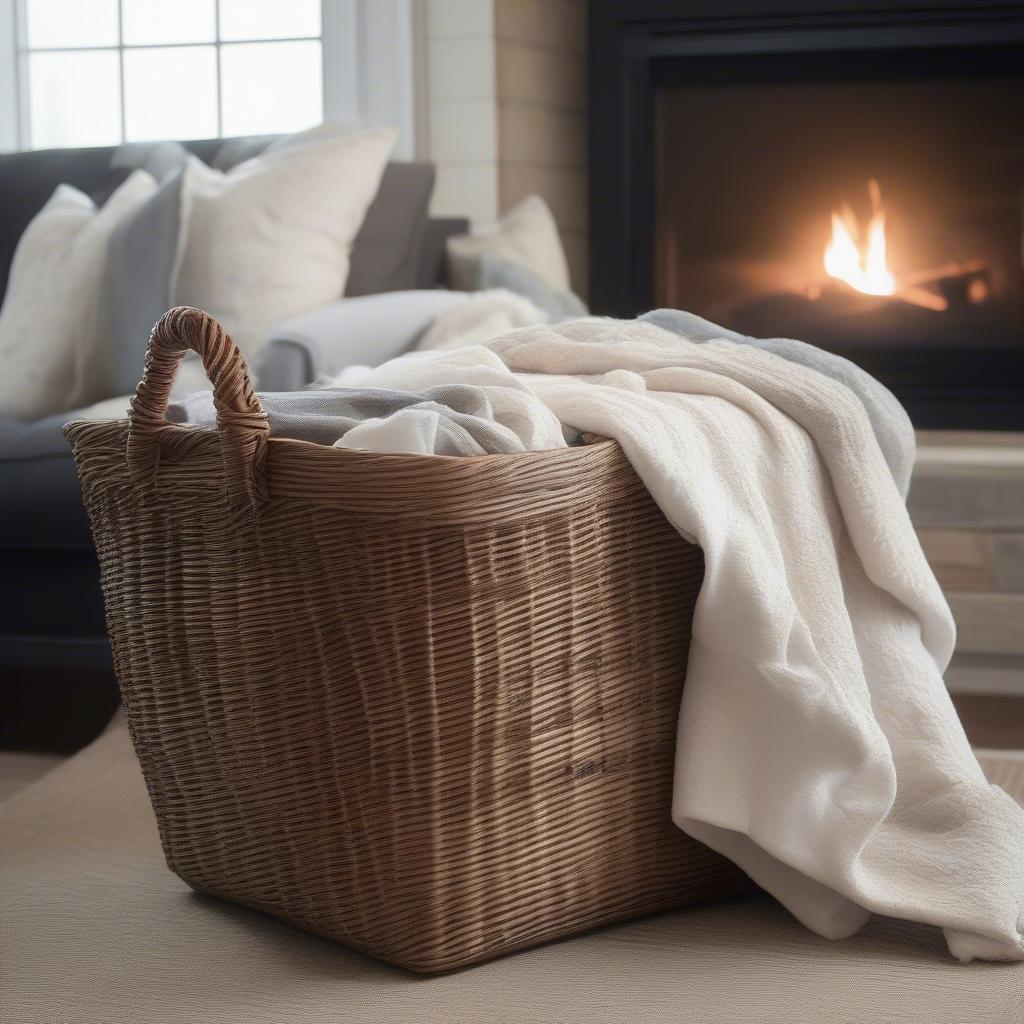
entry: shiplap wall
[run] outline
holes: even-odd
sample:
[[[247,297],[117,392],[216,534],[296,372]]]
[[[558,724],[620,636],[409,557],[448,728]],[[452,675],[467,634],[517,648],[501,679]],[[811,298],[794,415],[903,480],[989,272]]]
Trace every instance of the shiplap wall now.
[[[495,60],[495,14],[493,0],[421,0],[416,11],[421,28],[419,54],[423,67],[416,79],[426,101],[419,104],[418,155],[435,163],[438,176],[431,208],[435,216],[468,216],[477,224],[493,222],[499,214],[498,173],[498,123]]]
[[[494,0],[494,17],[498,128],[498,195],[501,208],[505,211],[527,194],[538,193],[547,201],[558,223],[567,254],[574,288],[585,294],[587,275],[586,69],[586,5],[584,0]]]
[[[438,177],[432,209],[436,216],[467,215],[478,223],[491,222],[529,193],[538,193],[549,203],[560,228],[576,290],[586,293],[587,235],[585,90],[586,10],[584,0],[421,0],[417,12],[420,28],[419,52],[422,65],[416,81],[422,94],[418,109],[418,154],[437,165]]]

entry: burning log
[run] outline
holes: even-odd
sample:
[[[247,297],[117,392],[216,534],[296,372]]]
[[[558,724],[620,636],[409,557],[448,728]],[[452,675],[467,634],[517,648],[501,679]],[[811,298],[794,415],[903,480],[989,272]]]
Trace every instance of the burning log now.
[[[897,281],[891,297],[916,305],[939,312],[945,312],[949,307],[949,302],[943,295],[925,288],[901,281]]]
[[[946,308],[964,308],[978,305],[987,301],[992,295],[991,282],[986,265],[980,260],[973,260],[962,263],[952,262],[933,268],[902,276],[902,281],[912,285],[931,284],[946,301]]]
[[[919,285],[938,282],[944,279],[985,272],[986,268],[984,262],[980,260],[972,260],[963,263],[952,261],[939,266],[918,271],[903,274],[902,278],[905,283],[913,285]]]

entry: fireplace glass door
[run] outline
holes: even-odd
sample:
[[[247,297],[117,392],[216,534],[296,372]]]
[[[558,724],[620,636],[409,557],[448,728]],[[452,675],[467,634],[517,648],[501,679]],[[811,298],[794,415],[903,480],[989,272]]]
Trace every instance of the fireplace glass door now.
[[[660,69],[654,94],[654,288],[657,305],[686,309],[747,334],[801,338],[854,359],[888,383],[908,404],[918,426],[985,426],[985,400],[1024,383],[1024,217],[1024,67],[997,49],[755,56],[728,60],[674,59]],[[974,410],[950,413],[949,405],[970,392]]]

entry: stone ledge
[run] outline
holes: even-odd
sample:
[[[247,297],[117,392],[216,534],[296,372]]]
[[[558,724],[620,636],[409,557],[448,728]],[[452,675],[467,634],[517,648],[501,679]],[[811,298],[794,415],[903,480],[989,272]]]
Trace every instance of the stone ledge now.
[[[957,637],[956,650],[958,654],[982,654],[1024,656],[1024,594],[1011,594],[947,592],[946,596],[957,625]]]
[[[1024,657],[1003,657],[991,655],[955,654],[945,674],[945,682],[949,692],[957,694],[981,694],[1024,697]]]
[[[973,530],[924,529],[918,529],[918,536],[927,559],[944,590],[951,591],[1024,593],[1024,532],[1004,532]]]
[[[912,520],[918,528],[955,530],[1024,531],[1024,434],[991,432],[938,432],[920,431],[918,435],[918,451],[908,503]]]

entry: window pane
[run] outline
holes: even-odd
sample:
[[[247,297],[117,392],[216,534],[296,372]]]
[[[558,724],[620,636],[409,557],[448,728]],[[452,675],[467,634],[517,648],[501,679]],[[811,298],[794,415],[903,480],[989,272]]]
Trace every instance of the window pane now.
[[[118,0],[25,0],[27,23],[27,40],[29,48],[112,46],[118,45]]]
[[[319,42],[296,42],[240,44],[224,45],[221,52],[222,132],[225,136],[297,131],[317,124],[322,120],[322,93],[321,46]]]
[[[126,140],[131,141],[206,138],[217,137],[217,104],[216,49],[212,46],[126,49],[124,53]]]
[[[123,0],[122,27],[124,45],[213,42],[216,37],[215,0]]]
[[[321,0],[220,0],[220,38],[227,40],[248,40],[299,37],[319,37],[321,33],[320,16]]]
[[[121,139],[121,121],[118,54],[114,49],[82,52],[33,53],[29,55],[30,123],[31,147],[36,148],[117,144]]]

